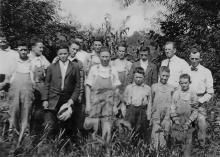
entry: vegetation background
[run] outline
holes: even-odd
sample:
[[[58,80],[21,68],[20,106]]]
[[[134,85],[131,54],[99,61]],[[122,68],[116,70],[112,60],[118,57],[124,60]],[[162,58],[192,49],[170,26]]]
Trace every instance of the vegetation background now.
[[[152,59],[159,67],[161,61],[164,57],[163,44],[168,40],[175,40],[178,44],[178,55],[188,61],[189,52],[189,48],[196,44],[201,46],[202,50],[202,54],[203,64],[211,70],[214,77],[215,97],[207,106],[208,113],[215,112],[215,118],[208,117],[209,125],[209,142],[206,148],[198,151],[199,148],[194,148],[195,156],[220,156],[220,129],[219,125],[220,105],[219,97],[220,91],[220,0],[142,0],[143,4],[152,1],[159,2],[168,8],[170,14],[164,14],[165,20],[159,20],[161,28],[162,34],[159,34],[153,31],[145,32],[136,32],[131,36],[127,36],[127,32],[129,28],[124,27],[116,32],[112,32],[111,25],[108,21],[108,14],[103,19],[103,24],[101,28],[95,29],[92,27],[86,30],[79,29],[81,24],[76,24],[66,21],[64,23],[58,13],[61,10],[59,0],[0,0],[0,22],[2,31],[6,36],[12,48],[14,48],[17,40],[22,40],[29,42],[33,36],[37,36],[43,39],[45,44],[45,54],[48,59],[52,60],[56,54],[55,48],[59,42],[69,40],[77,35],[82,35],[85,41],[84,46],[84,50],[91,51],[90,47],[95,34],[99,34],[103,37],[105,44],[111,48],[113,58],[115,57],[114,54],[118,42],[127,41],[129,57],[134,62],[138,57],[138,52],[141,46],[145,44],[149,45],[151,49]],[[111,147],[113,156],[145,156],[149,155],[148,146],[144,145],[141,140],[135,144],[131,143],[131,139],[134,135],[130,133],[122,134],[116,133],[113,137]],[[62,149],[59,148],[63,141],[59,138],[49,144],[43,138],[36,146],[32,146],[30,139],[26,139],[21,154],[24,156],[32,155],[33,156],[64,156]],[[103,156],[104,148],[100,145],[94,150],[90,145],[91,142],[83,140],[80,146],[72,146],[72,151],[67,156]],[[0,156],[7,156],[13,149],[13,144],[2,141],[0,144]],[[123,7],[127,7],[135,2],[135,0],[117,0],[122,2]],[[169,156],[173,148],[169,148],[168,151],[161,151],[159,156]]]

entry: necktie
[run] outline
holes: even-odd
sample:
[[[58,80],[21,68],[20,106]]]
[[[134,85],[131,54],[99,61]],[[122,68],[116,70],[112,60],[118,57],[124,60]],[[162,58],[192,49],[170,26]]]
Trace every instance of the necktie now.
[[[198,68],[192,66],[191,69],[191,71],[198,71]]]
[[[167,69],[168,67],[169,69],[170,63],[170,59],[168,59]]]

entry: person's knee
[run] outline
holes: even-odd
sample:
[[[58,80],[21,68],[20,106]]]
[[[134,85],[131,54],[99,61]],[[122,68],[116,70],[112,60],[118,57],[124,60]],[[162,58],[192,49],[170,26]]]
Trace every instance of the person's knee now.
[[[206,116],[200,114],[198,117],[198,126],[201,131],[205,131],[207,129],[207,125]]]

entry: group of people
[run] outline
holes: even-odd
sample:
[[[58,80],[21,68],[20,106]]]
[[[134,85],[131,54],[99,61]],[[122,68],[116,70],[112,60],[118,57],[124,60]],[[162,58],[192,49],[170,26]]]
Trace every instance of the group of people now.
[[[10,125],[9,131],[14,129],[20,133],[19,142],[21,142],[24,133],[30,123],[30,118],[33,108],[37,105],[42,107],[43,113],[43,124],[47,129],[49,137],[55,137],[60,129],[65,129],[65,135],[70,136],[76,133],[76,130],[90,130],[93,139],[95,139],[101,127],[101,136],[106,142],[110,142],[113,126],[118,118],[123,121],[119,121],[130,128],[144,133],[143,138],[147,138],[146,134],[151,135],[151,140],[152,146],[156,149],[166,146],[166,135],[175,127],[180,125],[187,134],[187,152],[190,152],[192,141],[192,134],[189,130],[197,126],[198,128],[198,137],[201,144],[205,144],[207,125],[205,103],[209,102],[214,93],[213,86],[213,79],[210,70],[201,65],[201,51],[200,47],[191,47],[189,60],[190,65],[183,59],[175,55],[177,50],[175,42],[166,42],[164,47],[167,59],[163,60],[159,68],[149,60],[150,48],[146,46],[141,47],[139,53],[140,59],[133,63],[126,59],[126,53],[127,47],[123,44],[118,44],[117,55],[117,59],[111,60],[110,50],[104,46],[101,39],[97,38],[93,41],[92,50],[91,54],[82,50],[83,38],[77,37],[68,43],[63,43],[58,46],[57,51],[57,55],[51,64],[47,60],[42,54],[44,46],[42,41],[38,39],[32,40],[30,53],[26,43],[18,43],[16,51],[11,50],[7,43],[6,39],[2,37],[0,40],[0,74],[1,78],[0,89],[2,91],[8,92],[9,120]],[[36,98],[36,90],[38,90],[40,96]],[[152,126],[152,132],[148,132],[150,128]]]

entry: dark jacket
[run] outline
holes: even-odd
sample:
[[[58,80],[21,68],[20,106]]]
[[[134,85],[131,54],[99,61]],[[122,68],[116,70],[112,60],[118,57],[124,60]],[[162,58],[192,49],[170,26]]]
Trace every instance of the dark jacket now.
[[[158,71],[156,65],[151,62],[148,61],[148,65],[146,71],[145,70],[145,75],[144,82],[151,87],[151,85],[158,82]],[[138,62],[133,63],[131,67],[130,71],[128,75],[128,83],[132,83],[134,78],[134,72],[136,67],[141,67],[140,62],[141,61],[136,61]]]
[[[75,63],[69,62],[66,73],[64,84],[64,88],[62,91],[61,88],[62,77],[61,72],[59,62],[55,62],[57,63],[52,64],[48,67],[46,75],[45,84],[44,90],[42,98],[43,101],[47,100],[49,103],[49,109],[55,109],[60,97],[60,96],[67,101],[70,99],[72,99],[75,103],[77,99],[78,99],[80,91],[80,78],[79,65],[78,67]]]

